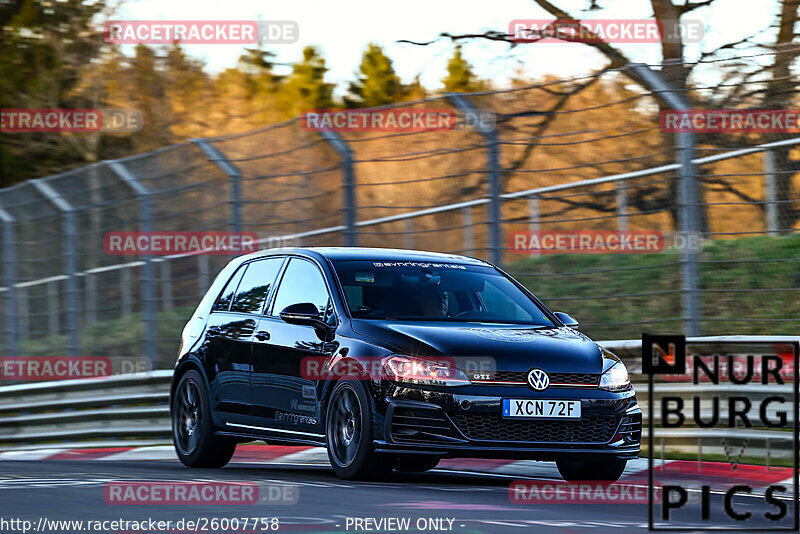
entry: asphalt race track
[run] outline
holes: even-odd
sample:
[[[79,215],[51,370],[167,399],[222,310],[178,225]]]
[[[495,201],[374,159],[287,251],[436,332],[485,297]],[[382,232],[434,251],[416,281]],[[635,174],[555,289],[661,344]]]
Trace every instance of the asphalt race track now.
[[[174,461],[12,461],[0,462],[0,500],[3,517],[32,521],[31,531],[36,532],[43,517],[46,523],[55,520],[171,520],[207,518],[279,518],[280,531],[307,532],[396,532],[370,524],[371,530],[355,529],[352,518],[409,518],[412,532],[419,518],[426,531],[483,532],[647,532],[647,505],[575,504],[522,505],[510,502],[508,488],[510,483],[523,477],[438,469],[426,474],[396,474],[387,482],[350,482],[337,479],[329,468],[311,465],[277,465],[237,462],[218,470],[191,470]],[[104,487],[108,482],[133,481],[245,481],[276,485],[297,485],[300,501],[291,505],[109,505],[104,498]],[[760,514],[770,509],[761,498],[742,496],[733,501],[738,512],[750,511],[766,526]],[[691,501],[681,512],[686,528],[709,526],[700,522],[700,504]],[[712,523],[722,515],[722,496],[712,493]],[[759,526],[756,519],[747,522],[745,531]],[[57,530],[52,527],[46,532],[77,532],[69,529]],[[5,527],[2,532],[22,532]],[[171,527],[170,532],[186,531]]]

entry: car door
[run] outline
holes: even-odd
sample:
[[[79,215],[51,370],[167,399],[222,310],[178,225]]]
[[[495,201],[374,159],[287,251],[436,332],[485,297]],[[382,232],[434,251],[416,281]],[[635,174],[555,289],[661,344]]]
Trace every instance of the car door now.
[[[211,336],[215,366],[215,373],[218,394],[216,408],[223,415],[224,421],[228,426],[250,426],[252,422],[252,397],[251,386],[252,364],[252,339],[260,316],[263,312],[271,291],[284,259],[279,257],[251,261],[241,268],[242,273],[233,293],[226,288],[220,298],[219,304],[220,310],[211,314],[208,333]],[[228,310],[223,310],[226,300],[230,300]]]
[[[230,312],[230,306],[247,266],[243,264],[228,282],[213,306],[207,324],[204,344],[206,373],[209,379],[213,418],[218,426],[222,426],[228,422],[244,424],[250,424],[250,384],[251,364],[250,339],[255,328],[255,320]]]
[[[304,258],[292,257],[286,266],[268,314],[259,321],[256,336],[253,340],[253,374],[252,383],[254,424],[271,429],[279,429],[283,434],[299,436],[321,434],[321,423],[318,410],[316,381],[307,372],[309,359],[316,363],[329,356],[335,348],[335,343],[326,343],[322,334],[312,326],[288,324],[279,318],[280,311],[289,305],[309,302],[314,304],[320,312],[320,316],[335,324],[335,318],[332,312],[330,296],[323,274],[315,263]]]

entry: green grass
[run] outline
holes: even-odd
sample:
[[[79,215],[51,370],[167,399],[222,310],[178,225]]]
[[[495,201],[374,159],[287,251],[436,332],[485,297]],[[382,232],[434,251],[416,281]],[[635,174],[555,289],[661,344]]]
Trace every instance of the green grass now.
[[[552,309],[569,313],[581,322],[583,331],[595,339],[639,338],[642,332],[681,332],[680,254],[668,251],[657,254],[549,255],[514,261],[505,268],[534,292]],[[701,282],[702,332],[706,335],[741,334],[762,334],[787,335],[796,334],[800,325],[800,299],[796,298],[800,287],[800,234],[777,237],[753,237],[708,242],[701,255]],[[82,330],[80,337],[81,354],[89,356],[142,356],[144,327],[141,314],[102,321]],[[193,307],[185,306],[157,313],[158,367],[167,368],[173,365],[181,330],[193,311]],[[60,335],[27,340],[21,343],[21,353],[28,355],[66,355],[67,337]]]
[[[138,357],[144,356],[144,324],[141,312],[132,315],[98,322],[80,331],[80,356],[105,356]],[[176,358],[181,331],[195,309],[191,305],[158,312],[156,319],[157,355],[156,368],[169,368],[173,366]],[[68,342],[67,335],[57,335],[26,340],[20,343],[20,355],[56,356],[65,355]]]
[[[551,308],[575,316],[583,325],[582,330],[596,339],[639,338],[642,332],[680,332],[682,328],[680,254],[672,250],[656,254],[546,255],[518,260],[507,266],[507,270],[525,284]],[[706,335],[741,334],[761,334],[790,335],[796,333],[800,322],[800,300],[796,297],[800,288],[800,234],[777,237],[754,237],[707,242],[700,256],[702,333]]]

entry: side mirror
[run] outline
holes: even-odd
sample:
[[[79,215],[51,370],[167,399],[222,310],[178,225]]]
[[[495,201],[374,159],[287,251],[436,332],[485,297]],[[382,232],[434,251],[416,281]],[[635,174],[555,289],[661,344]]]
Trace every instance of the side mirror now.
[[[293,304],[283,309],[278,316],[285,322],[291,324],[312,326],[316,328],[321,328],[325,330],[329,330],[330,326],[322,320],[317,307],[312,303],[303,303]]]
[[[564,325],[572,328],[576,328],[579,326],[579,322],[574,318],[567,314],[563,312],[554,312],[554,314]]]

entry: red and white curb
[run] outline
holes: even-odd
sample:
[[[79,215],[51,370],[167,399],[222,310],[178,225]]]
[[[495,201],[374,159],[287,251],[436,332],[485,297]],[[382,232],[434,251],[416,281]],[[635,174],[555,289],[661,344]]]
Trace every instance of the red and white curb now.
[[[178,461],[172,444],[164,446],[77,448],[56,448],[33,450],[17,450],[0,452],[0,460],[29,461],[59,460],[100,461]],[[246,444],[238,446],[232,461],[238,463],[254,463],[275,465],[330,466],[326,449],[321,447],[309,447],[254,445]],[[560,478],[553,463],[528,460],[490,459],[444,459],[439,465],[440,469],[514,476],[531,476],[549,478]],[[647,462],[644,458],[629,462],[626,473],[634,474],[644,471],[646,474]]]
[[[735,484],[746,484],[756,488],[780,483],[792,488],[792,468],[739,465],[734,469],[730,464],[722,462],[704,462],[700,464],[693,461],[655,460],[656,480],[664,485],[671,482],[692,485],[708,484],[714,487],[729,487]],[[19,450],[0,452],[0,461],[90,460],[95,461],[178,461],[173,446],[162,446],[89,448],[77,449],[57,448],[33,450]],[[554,463],[529,460],[483,459],[466,459],[443,459],[437,469],[451,471],[490,474],[497,476],[561,480]],[[254,445],[239,445],[231,462],[275,465],[329,467],[326,449],[319,447],[301,447]],[[625,482],[636,484],[648,484],[647,458],[640,458],[628,462],[623,478]]]

